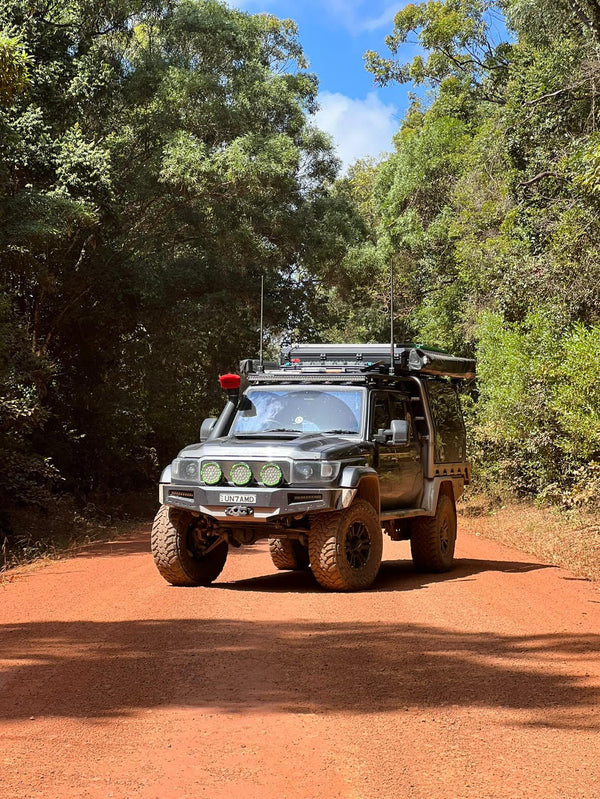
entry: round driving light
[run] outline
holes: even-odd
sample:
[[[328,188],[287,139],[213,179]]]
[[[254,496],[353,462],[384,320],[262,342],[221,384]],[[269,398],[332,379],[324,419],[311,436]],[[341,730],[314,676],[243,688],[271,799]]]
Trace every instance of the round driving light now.
[[[185,480],[196,480],[198,476],[198,461],[190,459],[185,459],[180,462],[179,473],[181,478]]]
[[[276,487],[281,481],[283,477],[281,468],[275,464],[265,464],[260,471],[260,477],[263,484],[268,487]]]
[[[204,483],[208,485],[215,485],[222,479],[222,470],[218,463],[214,462],[205,462],[201,469],[201,478]]]
[[[242,486],[246,485],[252,480],[252,473],[250,467],[244,463],[238,463],[233,465],[230,471],[230,479],[235,485]]]

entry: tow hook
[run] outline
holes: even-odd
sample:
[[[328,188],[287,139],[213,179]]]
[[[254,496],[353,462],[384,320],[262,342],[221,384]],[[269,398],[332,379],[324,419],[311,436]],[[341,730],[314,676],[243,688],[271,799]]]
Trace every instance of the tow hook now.
[[[254,516],[254,510],[251,506],[238,505],[227,507],[225,512],[227,516],[241,517],[250,516]]]

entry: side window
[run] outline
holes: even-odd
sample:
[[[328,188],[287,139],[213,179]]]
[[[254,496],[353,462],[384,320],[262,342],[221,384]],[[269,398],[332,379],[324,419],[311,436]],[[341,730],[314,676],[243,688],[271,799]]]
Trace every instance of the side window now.
[[[415,440],[416,436],[412,415],[408,409],[409,404],[405,396],[396,395],[392,393],[390,397],[391,411],[391,419],[405,420],[408,422],[409,430],[409,442]]]
[[[391,418],[394,419],[411,421],[407,409],[406,398],[397,395],[391,394],[390,398],[391,410]]]
[[[435,462],[462,462],[466,456],[465,428],[457,392],[455,388],[447,383],[439,381],[427,381],[427,391],[435,428]]]
[[[371,406],[371,415],[370,432],[371,436],[375,435],[379,429],[389,429],[391,419],[387,392],[376,392],[372,395]]]
[[[373,393],[371,409],[371,424],[370,428],[371,436],[375,435],[379,429],[390,429],[392,419],[408,420],[409,424],[411,435],[415,435],[412,426],[412,420],[407,410],[407,397],[390,391],[382,391]]]

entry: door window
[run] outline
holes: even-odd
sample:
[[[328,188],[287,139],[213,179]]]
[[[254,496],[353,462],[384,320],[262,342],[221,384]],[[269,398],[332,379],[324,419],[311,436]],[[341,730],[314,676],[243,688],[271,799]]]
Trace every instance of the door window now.
[[[465,429],[458,394],[455,388],[450,384],[440,381],[428,381],[427,390],[436,433],[435,438],[435,462],[461,462],[466,458]]]
[[[374,392],[372,403],[371,424],[371,436],[376,435],[379,429],[389,430],[393,419],[406,420],[409,422],[409,429],[412,437],[412,421],[410,415],[407,410],[407,400],[405,396],[389,391]]]
[[[388,392],[374,392],[372,402],[371,425],[371,436],[375,436],[380,429],[389,429],[391,420],[388,397]]]

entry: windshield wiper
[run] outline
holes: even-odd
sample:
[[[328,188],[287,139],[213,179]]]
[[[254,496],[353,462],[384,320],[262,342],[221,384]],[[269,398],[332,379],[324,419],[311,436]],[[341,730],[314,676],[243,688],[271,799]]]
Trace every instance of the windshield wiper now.
[[[322,433],[327,434],[349,434],[356,435],[358,431],[339,429],[335,429],[331,430],[321,431]]]

